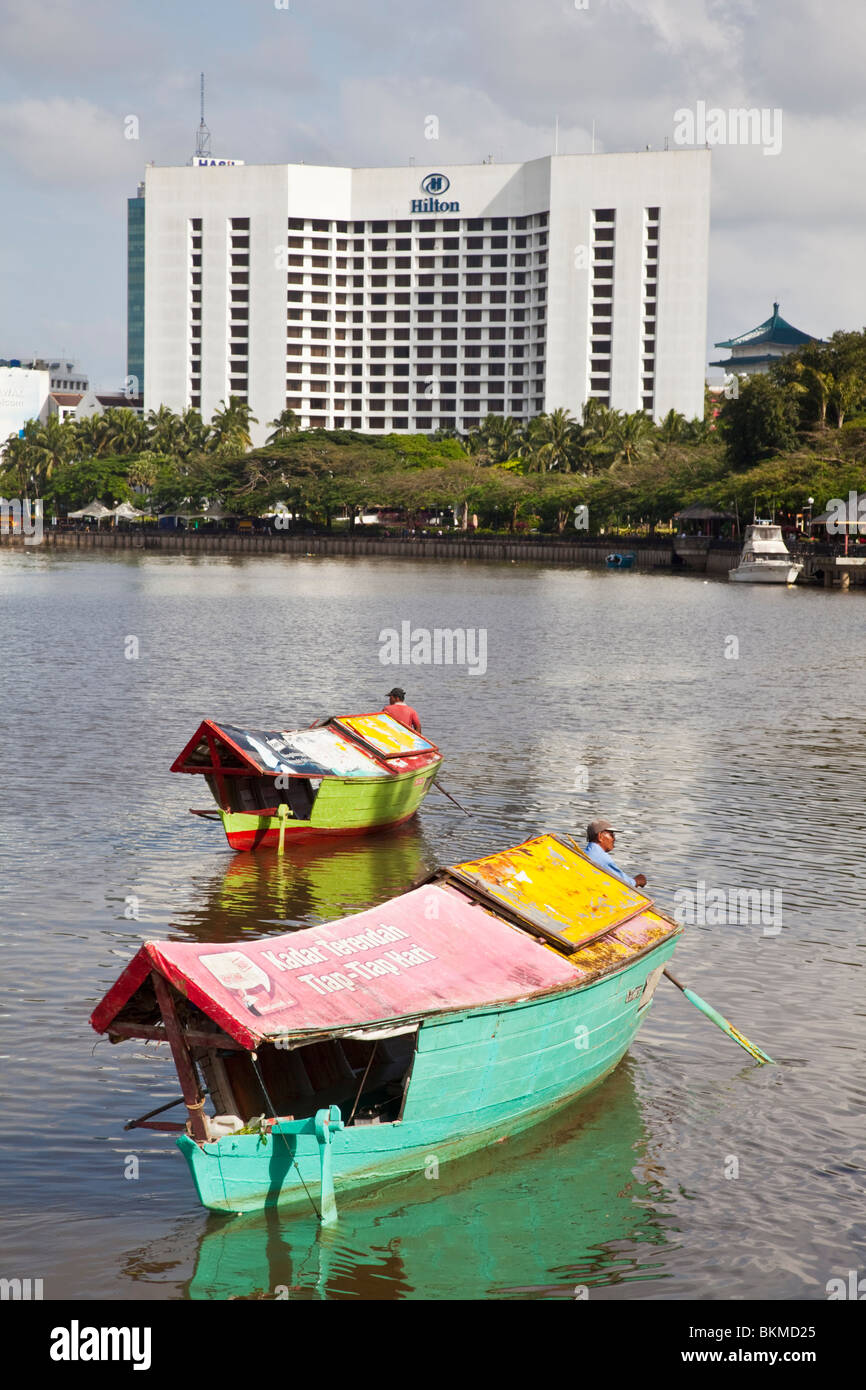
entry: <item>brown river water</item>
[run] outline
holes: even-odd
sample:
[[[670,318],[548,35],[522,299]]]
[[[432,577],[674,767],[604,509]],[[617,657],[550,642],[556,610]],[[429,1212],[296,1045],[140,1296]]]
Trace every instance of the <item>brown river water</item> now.
[[[863,1043],[866,888],[865,600],[855,593],[743,586],[691,577],[495,564],[344,559],[50,555],[0,550],[3,770],[0,830],[2,1124],[0,1128],[1,1278],[43,1278],[45,1299],[321,1298],[408,1299],[594,1299],[823,1299],[828,1279],[865,1271]],[[759,1068],[664,981],[630,1055],[600,1088],[547,1123],[443,1170],[342,1204],[337,1226],[320,1232],[311,1213],[223,1218],[202,1210],[172,1136],[123,1129],[123,1123],[179,1093],[167,1049],[135,1043],[112,1047],[89,1029],[88,1014],[144,938],[224,942],[289,930],[364,909],[399,893],[438,864],[492,851],[545,829],[575,829],[600,814],[618,825],[617,860],[643,872],[663,909],[737,889],[763,890],[763,910],[744,922],[709,911],[685,932],[672,969],[777,1061]],[[264,729],[301,727],[322,714],[377,709],[397,682],[446,756],[443,781],[472,815],[433,792],[414,822],[392,834],[255,856],[232,854],[219,827],[187,814],[209,800],[203,785],[167,770],[203,716]],[[380,634],[409,621],[414,629],[459,628],[485,635],[484,663],[382,665]]]

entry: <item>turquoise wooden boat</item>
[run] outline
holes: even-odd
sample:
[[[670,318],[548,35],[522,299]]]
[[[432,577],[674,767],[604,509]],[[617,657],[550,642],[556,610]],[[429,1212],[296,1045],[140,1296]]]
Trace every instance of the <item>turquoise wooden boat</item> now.
[[[172,942],[146,942],[91,1016],[92,1026],[115,1041],[132,1037],[169,1043],[189,1116],[185,1127],[142,1116],[142,1127],[175,1129],[201,1202],[212,1211],[239,1212],[301,1203],[325,1221],[335,1219],[337,1196],[427,1169],[533,1125],[602,1081],[624,1057],[651,1005],[655,988],[682,927],[654,909],[650,899],[598,869],[567,836],[544,835],[504,852],[441,870],[429,883],[366,912],[299,932],[223,946]]]

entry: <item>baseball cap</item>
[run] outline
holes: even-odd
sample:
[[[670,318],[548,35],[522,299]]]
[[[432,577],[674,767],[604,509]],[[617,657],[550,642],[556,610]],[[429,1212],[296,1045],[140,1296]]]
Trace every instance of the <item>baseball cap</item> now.
[[[615,834],[617,833],[615,829],[609,821],[604,819],[598,819],[589,823],[586,828],[587,841],[591,841],[597,838],[599,834],[605,831],[609,831]]]

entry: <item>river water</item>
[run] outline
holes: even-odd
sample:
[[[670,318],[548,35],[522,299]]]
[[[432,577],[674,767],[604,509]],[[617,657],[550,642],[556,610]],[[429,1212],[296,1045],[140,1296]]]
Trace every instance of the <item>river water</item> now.
[[[0,1137],[3,1231],[0,1277],[43,1278],[45,1298],[825,1299],[827,1280],[866,1269],[863,1187],[864,853],[866,841],[863,681],[866,607],[860,594],[733,585],[701,578],[495,564],[306,558],[69,557],[0,550],[4,794],[0,802],[3,1104]],[[598,1090],[544,1125],[424,1177],[343,1204],[337,1226],[320,1232],[311,1214],[220,1217],[201,1209],[172,1136],[123,1129],[123,1123],[179,1093],[167,1048],[99,1040],[86,1021],[143,938],[222,942],[290,930],[379,904],[442,863],[491,851],[545,829],[573,829],[602,814],[618,826],[617,859],[648,876],[649,890],[666,910],[716,890],[763,889],[763,907],[750,922],[699,920],[681,939],[673,970],[777,1060],[759,1068],[664,981],[630,1055]],[[395,833],[276,855],[233,855],[219,826],[187,814],[210,800],[199,780],[169,775],[169,766],[203,717],[268,728],[304,726],[321,714],[377,709],[398,682],[447,757],[443,780],[472,815],[432,792],[415,822]],[[414,629],[459,628],[486,633],[486,667],[382,665],[380,633],[408,621]]]

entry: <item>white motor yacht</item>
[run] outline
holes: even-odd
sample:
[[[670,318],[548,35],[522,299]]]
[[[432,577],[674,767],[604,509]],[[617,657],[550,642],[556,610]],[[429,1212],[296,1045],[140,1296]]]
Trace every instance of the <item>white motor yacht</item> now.
[[[747,527],[744,547],[737,567],[729,571],[729,580],[749,582],[793,584],[803,569],[803,564],[792,560],[783,539],[780,526],[767,521],[756,521]]]

